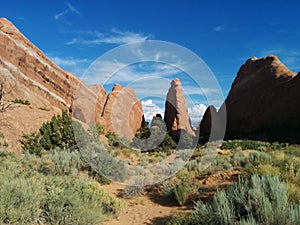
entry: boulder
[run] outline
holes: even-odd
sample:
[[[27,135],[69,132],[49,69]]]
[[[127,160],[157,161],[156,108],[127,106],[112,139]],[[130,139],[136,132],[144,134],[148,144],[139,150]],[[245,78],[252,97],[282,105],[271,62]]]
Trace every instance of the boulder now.
[[[113,132],[119,136],[128,138],[131,142],[137,131],[141,127],[143,120],[143,113],[142,106],[140,100],[136,96],[135,92],[132,88],[128,87],[123,88],[120,84],[116,84],[113,88],[111,93],[107,97],[104,107],[103,111],[102,116],[105,121],[105,127],[107,132]]]

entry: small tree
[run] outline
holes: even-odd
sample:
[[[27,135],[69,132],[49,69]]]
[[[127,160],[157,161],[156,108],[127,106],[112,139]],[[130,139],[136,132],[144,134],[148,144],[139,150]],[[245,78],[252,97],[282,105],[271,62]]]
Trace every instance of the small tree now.
[[[6,81],[7,80],[3,79],[1,80],[0,81],[0,112],[3,112],[13,107],[13,103],[4,101],[4,97],[5,95],[10,93],[13,87],[14,86],[10,86],[9,91],[7,92],[4,91],[4,85]]]
[[[72,118],[68,115],[67,111],[62,111],[62,116],[54,115],[50,121],[43,124],[39,130],[39,132],[33,133],[29,135],[23,135],[22,138],[21,143],[24,150],[37,155],[41,155],[41,151],[44,150],[49,151],[56,148],[67,149],[71,151],[78,150],[78,148],[73,131]]]

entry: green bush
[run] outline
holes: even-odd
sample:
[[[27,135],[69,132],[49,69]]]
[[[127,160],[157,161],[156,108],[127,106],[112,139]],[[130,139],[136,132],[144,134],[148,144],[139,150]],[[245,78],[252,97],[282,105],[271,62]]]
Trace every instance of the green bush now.
[[[66,179],[61,177],[51,177],[51,179],[47,179],[46,185],[46,191],[47,195],[42,207],[44,212],[43,215],[46,223],[51,224],[99,224],[109,217],[108,216],[119,212],[124,206],[124,201],[116,199],[99,187],[97,183],[89,182],[70,178]]]
[[[0,148],[7,148],[8,147],[8,143],[4,140],[5,141],[1,141],[1,139],[4,139],[5,137],[3,133],[1,132],[0,131]]]
[[[72,151],[78,149],[77,145],[73,131],[73,125],[72,118],[68,115],[67,111],[63,111],[61,116],[54,115],[49,122],[44,123],[39,130],[39,132],[33,133],[29,135],[23,135],[21,140],[22,148],[32,154],[41,155],[42,150],[49,151],[55,149],[55,148],[68,149]]]
[[[240,148],[243,150],[251,149],[252,150],[266,150],[270,145],[270,143],[260,141],[250,140],[227,140],[229,141],[224,141],[222,144],[221,149],[233,149]]]
[[[97,182],[85,180],[81,180],[73,177],[45,175],[39,173],[32,168],[24,167],[24,158],[11,156],[0,157],[0,224],[34,224],[39,223],[52,225],[61,224],[67,225],[76,224],[98,224],[114,215],[118,214],[125,206],[125,202],[104,191]]]
[[[124,137],[120,137],[114,133],[108,132],[105,136],[107,137],[109,141],[109,145],[115,147],[124,148],[130,146],[130,143],[128,139]]]
[[[196,203],[195,210],[189,220],[184,224],[200,224],[210,225],[220,224],[224,225],[239,224],[253,224],[276,225],[284,224],[287,225],[295,225],[299,223],[300,217],[300,205],[295,205],[288,202],[288,185],[284,182],[280,181],[278,177],[272,177],[268,176],[260,177],[254,174],[250,179],[246,180],[241,178],[233,185],[226,190],[220,192],[215,195],[211,204],[205,203],[199,201]]]
[[[2,171],[1,175],[0,184],[0,224],[29,224],[41,219],[41,215],[42,211],[41,205],[44,200],[44,195],[45,195],[43,183],[39,177],[30,177],[26,178],[23,176],[19,176],[14,173],[18,171],[9,171],[14,168],[10,168],[10,169],[6,171]]]
[[[45,174],[58,175],[77,175],[78,171],[83,170],[81,169],[85,166],[85,162],[81,160],[81,154],[77,151],[70,152],[57,149],[58,150],[53,150],[48,154],[42,157],[40,166],[39,171],[45,173]]]
[[[26,105],[30,105],[30,102],[28,100],[16,99],[12,101],[13,103]]]
[[[125,198],[132,198],[137,196],[144,195],[145,193],[145,187],[143,186],[126,186],[125,190],[121,193],[121,196]]]
[[[193,178],[190,174],[186,168],[182,168],[176,175],[175,179],[172,179],[164,182],[163,185],[162,190],[164,195],[173,198],[177,201],[179,205],[184,205],[194,198],[198,193],[198,189],[194,182]]]

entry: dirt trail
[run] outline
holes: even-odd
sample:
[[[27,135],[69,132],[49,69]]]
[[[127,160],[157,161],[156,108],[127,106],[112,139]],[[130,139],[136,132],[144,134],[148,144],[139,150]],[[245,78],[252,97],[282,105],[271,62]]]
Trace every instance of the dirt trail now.
[[[127,205],[125,210],[115,219],[102,223],[105,225],[164,225],[172,217],[180,212],[185,212],[189,213],[192,212],[192,205],[188,206],[180,206],[173,201],[163,196],[156,190],[141,196],[130,199],[127,200]],[[219,171],[204,178],[198,180],[198,182],[201,186],[201,191],[202,193],[200,197],[205,201],[211,201],[212,197],[216,192],[218,190],[220,190],[233,183],[237,178],[239,171],[235,170],[230,171]],[[111,183],[111,184],[102,186],[105,190],[118,196],[125,188],[125,186],[117,183]]]
[[[128,200],[126,208],[117,218],[103,223],[105,225],[162,225],[166,223],[171,217],[175,215],[179,212],[190,212],[191,210],[184,206],[181,207],[176,205],[176,203],[172,202],[159,194],[158,192],[154,194],[150,193],[143,196],[136,197]],[[118,195],[121,191],[125,189],[125,186],[117,183],[111,183],[113,184],[101,186],[106,190],[113,194]]]

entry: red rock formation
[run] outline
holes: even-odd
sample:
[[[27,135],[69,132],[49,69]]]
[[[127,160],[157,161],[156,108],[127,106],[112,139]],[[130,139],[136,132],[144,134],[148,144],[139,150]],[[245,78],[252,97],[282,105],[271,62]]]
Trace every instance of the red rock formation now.
[[[72,101],[74,91],[80,81],[78,78],[71,74],[64,71],[53,63],[19,31],[11,22],[4,18],[0,18],[0,58],[1,76],[4,77],[9,82],[14,84],[14,88],[11,94],[10,98],[21,97],[30,100],[31,103],[38,106],[49,105],[58,108],[68,108]]]
[[[268,56],[260,59],[254,58],[249,59],[239,70],[236,78],[233,83],[229,94],[221,108],[220,111],[224,110],[226,105],[227,113],[227,121],[226,138],[250,138],[271,140],[284,141],[293,141],[300,142],[300,90],[300,75],[289,70],[286,66],[282,64],[276,56]],[[210,124],[209,117],[203,117],[200,128],[201,135],[208,132],[208,128],[205,124]]]
[[[137,98],[133,89],[129,87],[122,88],[121,84],[116,84],[107,98],[102,115],[104,120],[106,121],[106,131],[113,132],[122,137],[127,137],[130,141],[134,137],[137,131],[141,126],[143,119],[143,112],[141,102]]]
[[[7,93],[4,100],[9,101],[16,99],[29,100],[30,106],[19,106],[16,108],[0,114],[0,132],[4,133],[10,146],[17,150],[21,146],[17,144],[23,132],[27,133],[35,131],[40,127],[42,123],[50,119],[51,115],[59,113],[63,109],[70,109],[76,96],[77,88],[80,88],[81,101],[76,101],[77,118],[88,123],[92,121],[101,121],[101,115],[106,97],[105,91],[102,86],[89,87],[81,82],[76,76],[69,72],[63,70],[48,59],[43,52],[33,45],[11,22],[4,18],[0,18],[0,81],[5,81],[4,91]],[[94,106],[95,110],[91,110],[90,106]],[[85,113],[90,110],[94,113]],[[22,115],[23,111],[27,115]],[[27,121],[28,117],[32,119]],[[77,109],[81,110],[81,113]]]
[[[171,86],[168,91],[166,99],[165,110],[164,120],[166,124],[168,130],[172,132],[175,136],[179,134],[180,134],[181,131],[185,131],[191,135],[195,136],[195,132],[193,130],[191,126],[190,119],[188,115],[188,110],[186,102],[180,81],[177,77],[176,79],[175,79],[171,82]]]

